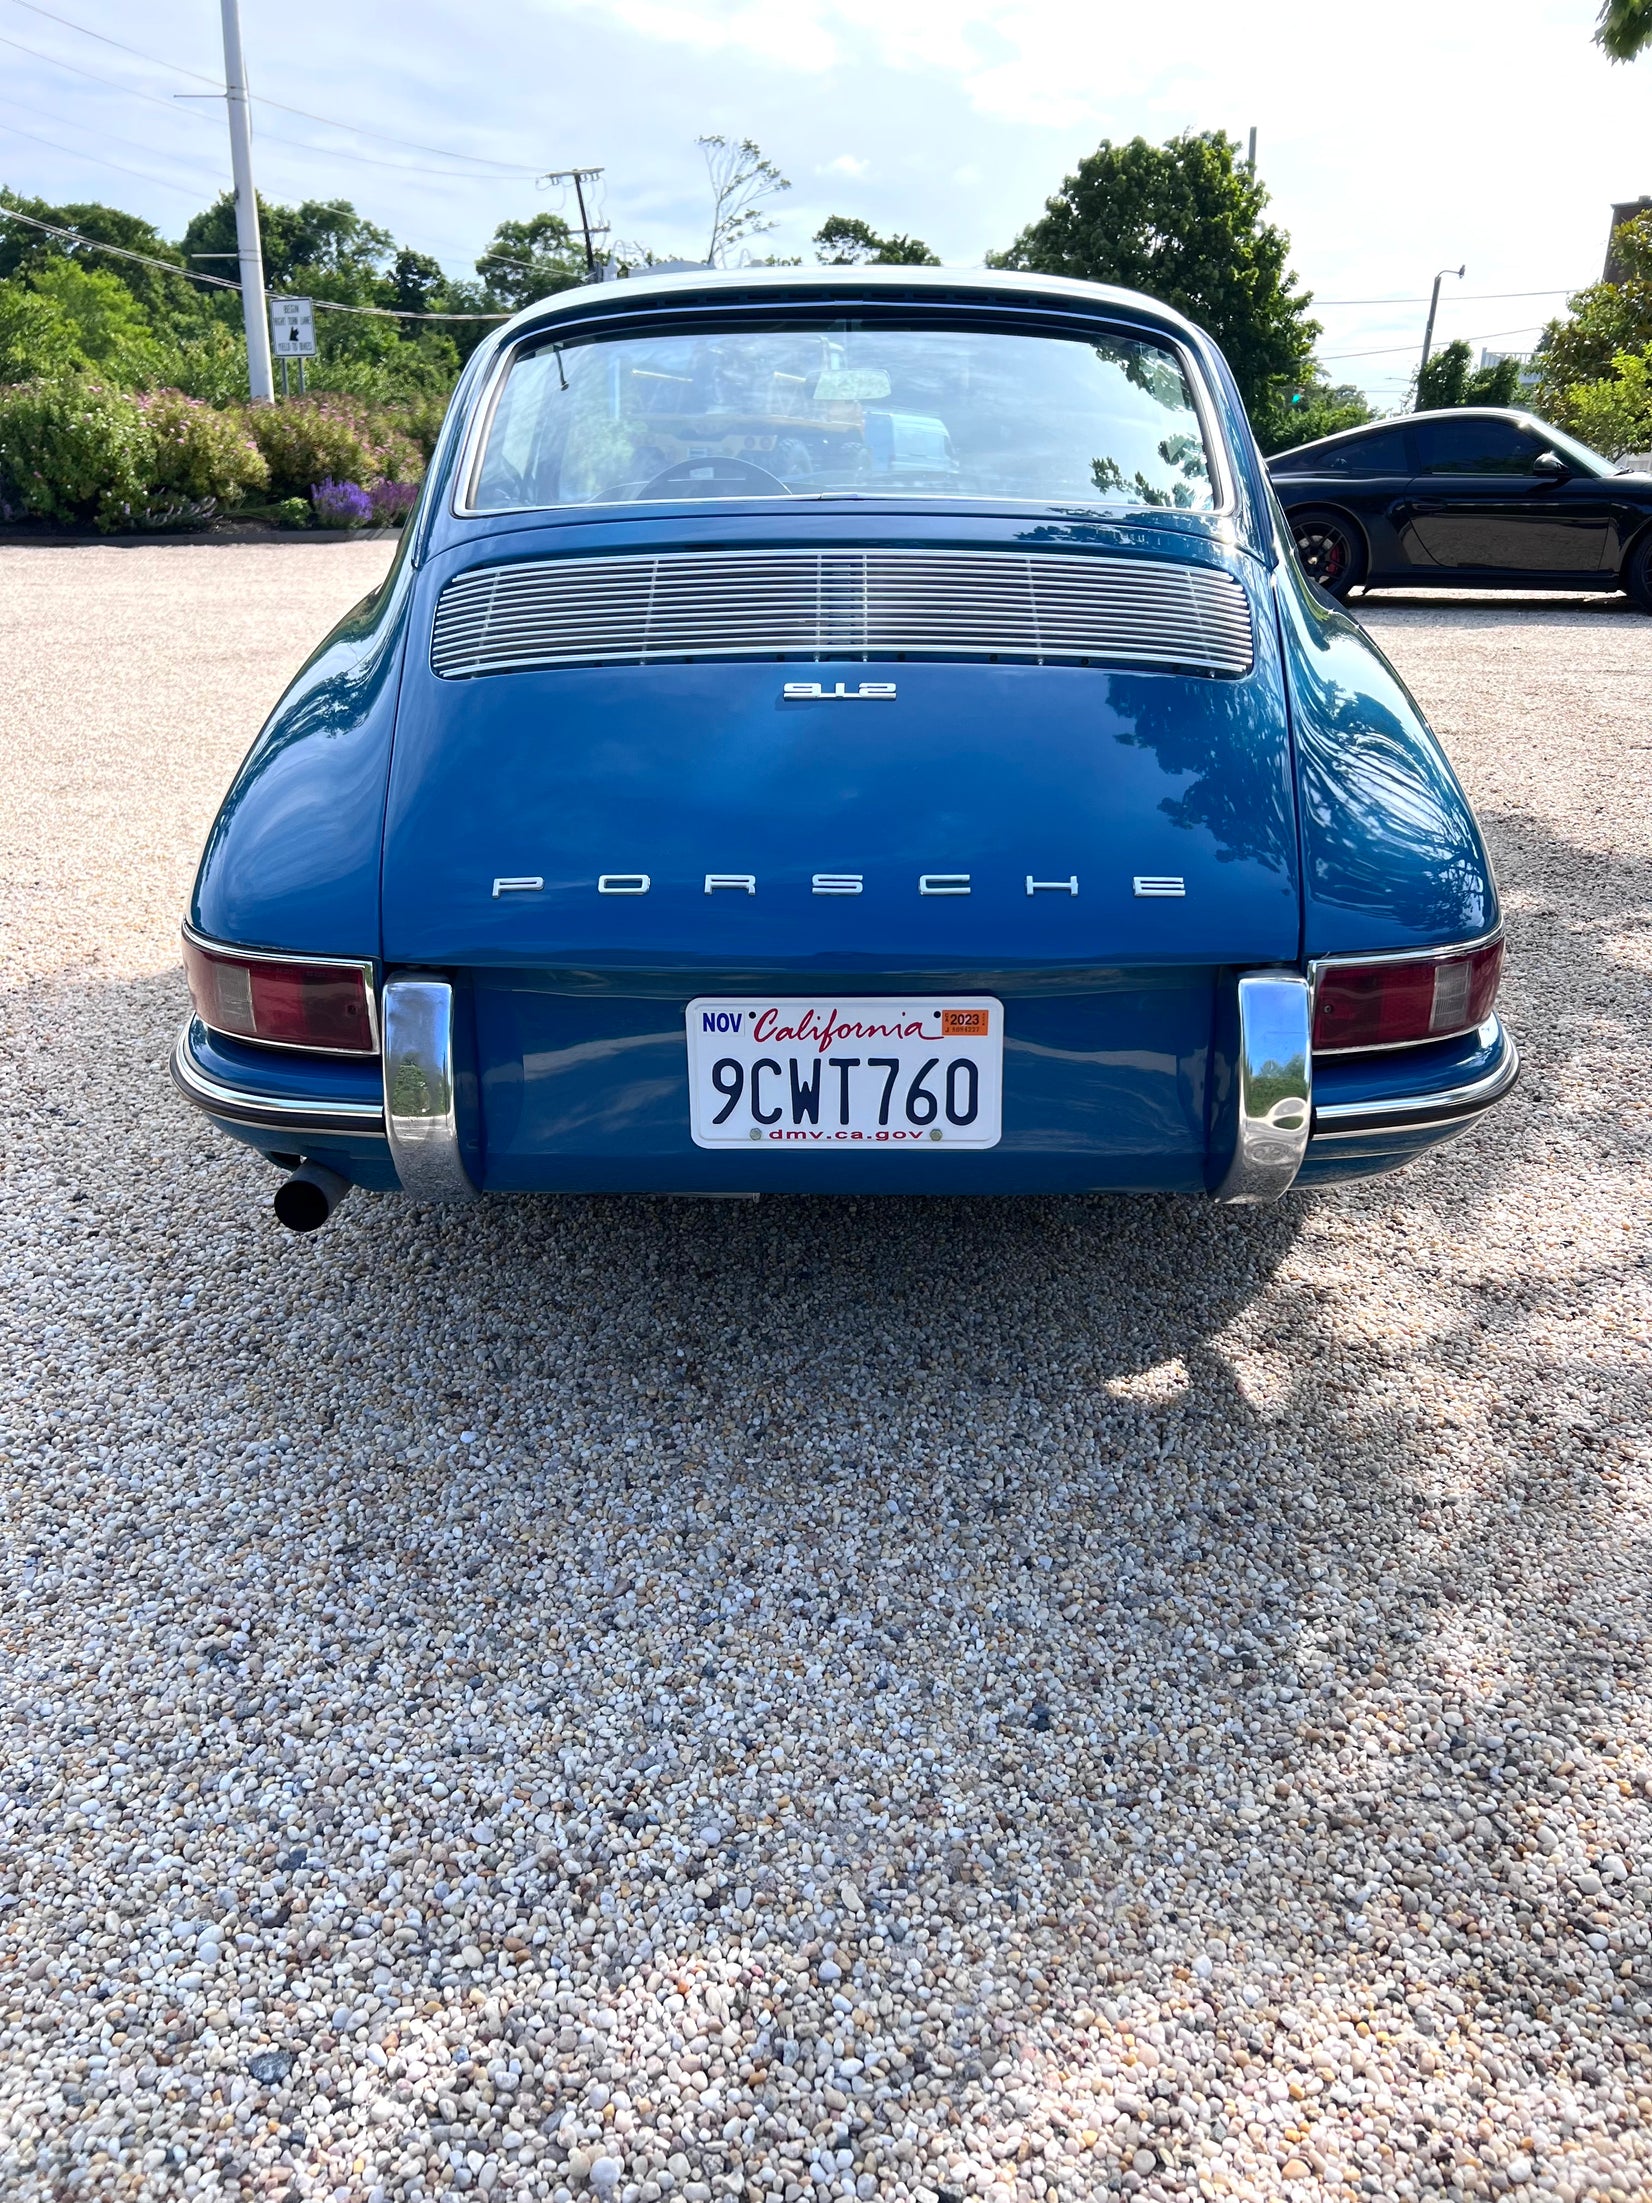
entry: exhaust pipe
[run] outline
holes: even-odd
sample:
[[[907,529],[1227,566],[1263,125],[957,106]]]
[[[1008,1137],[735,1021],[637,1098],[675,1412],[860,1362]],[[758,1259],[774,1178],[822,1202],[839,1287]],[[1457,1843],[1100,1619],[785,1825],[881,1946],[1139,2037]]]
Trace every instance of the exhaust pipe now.
[[[324,1166],[306,1161],[283,1182],[272,1197],[275,1214],[286,1227],[297,1233],[311,1232],[321,1227],[350,1191],[350,1181]]]

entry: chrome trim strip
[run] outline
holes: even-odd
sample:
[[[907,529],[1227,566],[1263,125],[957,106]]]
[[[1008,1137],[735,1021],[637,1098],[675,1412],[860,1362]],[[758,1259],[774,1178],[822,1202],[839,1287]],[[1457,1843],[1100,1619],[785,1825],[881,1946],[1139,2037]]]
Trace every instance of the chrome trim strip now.
[[[476,1198],[477,1190],[464,1167],[458,1130],[453,1059],[453,988],[447,981],[415,977],[390,980],[384,990],[385,1128],[401,1188],[420,1200],[462,1203]]]
[[[354,970],[362,974],[367,1001],[370,1033],[374,1055],[381,1049],[381,1035],[375,964],[371,959],[246,947],[205,937],[185,921],[179,927],[183,938],[207,954],[235,960]],[[306,1046],[229,1032],[222,1036],[238,1044],[308,1055],[322,1055],[355,1061],[369,1060],[367,1052]]]
[[[1500,1045],[1495,1063],[1477,1078],[1452,1088],[1378,1100],[1324,1105],[1314,1110],[1313,1137],[1346,1137],[1369,1131],[1417,1129],[1477,1116],[1503,1098],[1517,1082],[1520,1069],[1519,1051],[1510,1033],[1494,1018]]]
[[[1295,973],[1271,972],[1242,975],[1238,982],[1238,1124],[1233,1158],[1214,1198],[1233,1205],[1264,1205],[1277,1201],[1291,1188],[1306,1154],[1312,1117],[1311,994],[1307,980]]]
[[[191,1017],[181,1030],[170,1059],[172,1079],[186,1099],[207,1114],[254,1129],[264,1129],[285,1134],[314,1133],[338,1138],[383,1137],[386,1128],[381,1105],[367,1102],[317,1102],[269,1094],[258,1089],[231,1084],[205,1071],[195,1059],[191,1036],[208,1031],[198,1017]]]
[[[1349,966],[1361,967],[1381,963],[1440,962],[1475,953],[1504,939],[1505,928],[1502,920],[1490,931],[1468,941],[1441,947],[1334,954],[1310,959],[1306,967],[1316,1012],[1320,978],[1326,970]],[[1433,1045],[1475,1029],[1467,1025],[1452,1033],[1429,1034],[1415,1041],[1381,1043],[1341,1049],[1316,1049],[1319,1057],[1340,1059],[1356,1055],[1393,1053],[1403,1049]]]

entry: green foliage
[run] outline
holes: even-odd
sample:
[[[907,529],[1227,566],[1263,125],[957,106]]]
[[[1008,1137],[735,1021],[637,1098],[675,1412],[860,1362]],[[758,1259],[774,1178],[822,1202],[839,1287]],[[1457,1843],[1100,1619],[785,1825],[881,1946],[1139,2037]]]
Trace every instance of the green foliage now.
[[[1596,42],[1614,62],[1631,61],[1652,43],[1652,0],[1604,0],[1594,36]]]
[[[280,501],[270,509],[279,526],[287,528],[308,528],[312,523],[312,510],[308,498],[292,497]]]
[[[1416,378],[1415,397],[1417,410],[1438,410],[1464,406],[1512,407],[1521,400],[1521,363],[1511,356],[1489,367],[1473,369],[1471,346],[1461,338],[1433,353]]]
[[[1297,389],[1286,393],[1286,403],[1273,428],[1273,437],[1264,447],[1270,455],[1348,429],[1364,425],[1376,417],[1358,387],[1350,384],[1331,385],[1318,369]]]
[[[242,502],[248,493],[266,488],[270,476],[267,462],[239,419],[174,390],[162,390],[138,400],[155,445],[147,482],[150,489],[196,500],[209,500],[226,509]]]
[[[939,266],[940,260],[923,241],[900,233],[882,237],[861,219],[835,215],[828,218],[814,237],[818,261],[834,265],[857,264]]]
[[[1652,350],[1652,215],[1644,214],[1618,228],[1613,239],[1615,254],[1626,273],[1623,282],[1591,284],[1568,300],[1568,318],[1548,325],[1535,356],[1540,378],[1533,401],[1537,411],[1590,444],[1613,455],[1648,448],[1640,421],[1635,365],[1628,368],[1628,389],[1617,388],[1626,380],[1625,361],[1642,363]]]
[[[555,213],[543,212],[526,221],[505,220],[497,225],[487,247],[475,264],[482,282],[484,310],[517,311],[537,300],[586,281],[586,262],[582,238],[576,238],[565,219]]]
[[[90,365],[80,348],[74,326],[52,300],[41,296],[23,281],[0,281],[0,385],[58,377]]]
[[[67,259],[54,259],[29,270],[29,287],[53,306],[73,332],[77,349],[108,381],[132,388],[144,382],[156,366],[160,353],[147,316],[129,289],[106,269]]]
[[[106,529],[123,525],[145,504],[155,458],[154,435],[139,405],[126,395],[79,375],[31,382],[0,390],[0,481],[4,503],[44,520],[71,521],[93,518]]]
[[[1202,325],[1225,351],[1260,437],[1270,443],[1283,433],[1289,393],[1308,376],[1318,329],[1287,265],[1289,239],[1263,217],[1269,195],[1237,158],[1238,148],[1223,133],[1182,134],[1160,148],[1139,137],[1122,146],[1104,140],[1046,204],[1045,214],[988,264],[1123,285],[1162,300]]]
[[[363,483],[382,477],[402,480],[422,477],[424,462],[422,449],[394,418],[346,395],[328,394],[248,409],[244,417],[247,430],[267,464],[271,495],[278,500],[306,494],[322,480]]]
[[[1611,458],[1652,452],[1652,351],[1616,355],[1611,376],[1569,387],[1550,402],[1549,417],[1587,444]]]
[[[16,223],[0,222],[0,278],[27,277],[31,271],[62,263],[93,268],[110,274],[130,292],[156,336],[198,330],[212,313],[201,291],[186,279],[178,247],[168,242],[147,222],[101,203],[53,204],[0,188],[0,205],[113,246],[179,265],[175,275],[62,241]]]
[[[248,385],[245,334],[215,321],[207,323],[198,335],[178,338],[158,346],[152,380],[153,387],[173,389],[217,407],[232,407],[245,401]]]

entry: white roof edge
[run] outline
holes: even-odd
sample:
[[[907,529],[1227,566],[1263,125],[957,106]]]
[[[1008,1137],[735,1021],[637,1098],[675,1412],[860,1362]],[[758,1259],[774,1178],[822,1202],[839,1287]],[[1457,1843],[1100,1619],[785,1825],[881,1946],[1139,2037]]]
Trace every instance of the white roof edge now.
[[[1197,339],[1204,333],[1176,310],[1146,294],[1070,278],[1023,271],[912,266],[820,265],[689,272],[662,276],[639,274],[602,284],[587,284],[553,294],[522,309],[499,333],[507,337],[526,327],[615,297],[627,304],[642,297],[662,300],[726,291],[813,289],[826,296],[883,289],[975,292],[985,296],[1032,295],[1130,312],[1145,312]]]

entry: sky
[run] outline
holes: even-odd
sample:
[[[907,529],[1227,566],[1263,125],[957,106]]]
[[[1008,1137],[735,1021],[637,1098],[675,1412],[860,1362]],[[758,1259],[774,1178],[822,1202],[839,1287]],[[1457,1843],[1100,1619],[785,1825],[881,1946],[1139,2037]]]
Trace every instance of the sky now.
[[[1611,203],[1652,191],[1652,58],[1614,67],[1590,42],[1597,0],[1403,0],[1343,14],[1269,0],[1183,0],[1175,9],[1108,0],[601,0],[241,0],[259,190],[266,199],[343,198],[454,273],[467,273],[498,220],[572,206],[542,175],[573,163],[601,165],[603,208],[616,237],[689,258],[705,253],[709,200],[697,136],[754,137],[793,184],[774,204],[777,227],[756,249],[812,257],[811,234],[834,212],[923,237],[946,263],[969,267],[1012,239],[1098,141],[1211,129],[1258,134],[1258,168],[1324,330],[1318,350],[1333,378],[1357,382],[1381,410],[1404,402],[1435,272],[1447,266],[1435,339],[1523,351],[1571,289],[1600,275]],[[0,181],[54,201],[103,199],[145,216],[170,236],[228,183],[223,105],[174,96],[223,82],[219,0],[0,0]]]

